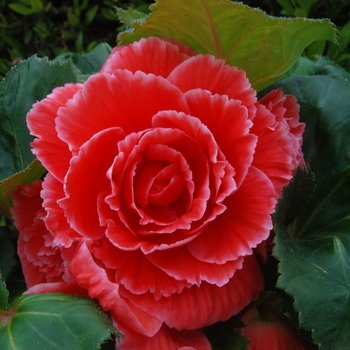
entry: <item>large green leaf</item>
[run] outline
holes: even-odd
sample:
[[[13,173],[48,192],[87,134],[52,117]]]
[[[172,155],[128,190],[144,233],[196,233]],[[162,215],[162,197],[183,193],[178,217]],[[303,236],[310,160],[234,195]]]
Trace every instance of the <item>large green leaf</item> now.
[[[274,18],[257,9],[253,9],[240,3],[227,0],[159,0],[151,7],[152,11],[147,19],[134,21],[134,30],[121,33],[118,38],[120,44],[127,44],[145,37],[154,36],[171,38],[187,44],[199,53],[209,53],[219,58],[225,59],[229,65],[233,65],[245,70],[254,88],[260,90],[280,78],[294,63],[306,47],[313,42],[320,40],[334,40],[336,31],[333,25],[327,20],[314,20],[302,18],[287,19],[283,18]]]
[[[313,341],[318,345],[320,350],[339,350],[350,349],[349,341],[350,327],[350,117],[350,76],[343,70],[340,75],[326,76],[295,76],[286,80],[279,84],[285,92],[294,94],[301,106],[301,118],[306,124],[303,149],[309,168],[305,171],[299,171],[294,180],[284,192],[275,215],[276,246],[274,252],[275,256],[280,260],[279,269],[280,276],[277,285],[295,298],[294,306],[299,315],[300,326],[312,330]],[[338,68],[323,61],[315,64],[315,74],[330,70],[334,73],[340,72]]]
[[[100,344],[105,340],[109,339],[112,333],[117,333],[106,316],[90,299],[84,298],[79,298],[75,296],[56,293],[50,293],[48,294],[41,294],[25,295],[18,298],[12,303],[5,314],[0,314],[0,349],[13,350],[32,350],[36,349],[59,350],[96,350],[100,348]]]

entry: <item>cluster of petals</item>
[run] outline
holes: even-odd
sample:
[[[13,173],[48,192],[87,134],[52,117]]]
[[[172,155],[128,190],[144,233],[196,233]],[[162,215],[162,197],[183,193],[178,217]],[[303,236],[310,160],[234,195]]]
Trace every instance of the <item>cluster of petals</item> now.
[[[126,335],[117,346],[121,349],[211,349],[208,341],[198,329],[229,318],[241,310],[257,297],[263,286],[263,277],[253,250],[268,238],[272,225],[271,215],[284,186],[288,184],[298,166],[303,164],[301,141],[304,125],[299,122],[299,108],[295,98],[275,89],[259,101],[244,72],[210,55],[198,55],[185,45],[157,38],[147,38],[123,47],[115,48],[99,73],[92,76],[83,84],[70,84],[57,88],[43,100],[35,104],[27,116],[28,127],[35,138],[32,144],[34,153],[49,172],[41,185],[39,212],[32,213],[32,219],[40,220],[42,238],[31,242],[32,233],[21,229],[20,199],[14,201],[13,215],[20,234],[19,252],[30,292],[58,291],[60,283],[73,283],[81,295],[83,290],[92,298],[98,299],[103,309],[110,312],[115,326]],[[57,261],[48,263],[47,273],[33,256],[45,249],[52,250]],[[31,276],[39,269],[47,277],[35,280]]]
[[[52,234],[48,231],[45,225],[45,221],[46,213],[42,206],[42,199],[40,196],[42,189],[42,181],[38,180],[28,184],[21,184],[12,196],[13,207],[11,211],[13,221],[20,234],[19,235],[17,245],[18,254],[20,258],[26,284],[31,293],[44,292],[43,287],[49,292],[58,292],[81,295],[87,295],[87,291],[79,286],[76,282],[74,277],[69,273],[68,268],[70,262],[74,254],[77,243],[74,243],[68,248],[58,246],[53,242],[54,238]]]

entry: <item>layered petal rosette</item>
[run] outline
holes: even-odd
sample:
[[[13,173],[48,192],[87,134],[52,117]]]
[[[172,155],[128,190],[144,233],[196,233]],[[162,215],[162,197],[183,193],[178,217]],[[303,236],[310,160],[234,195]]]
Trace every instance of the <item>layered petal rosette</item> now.
[[[87,290],[90,296],[99,300],[104,309],[110,311],[115,325],[127,335],[119,345],[121,349],[163,349],[166,343],[169,349],[186,348],[210,349],[209,343],[197,329],[231,317],[255,299],[263,286],[263,278],[253,249],[267,238],[272,228],[271,216],[283,186],[289,182],[297,166],[302,163],[301,140],[304,125],[299,123],[298,106],[293,96],[285,96],[281,90],[272,91],[260,103],[244,72],[210,55],[198,55],[184,45],[157,38],[148,38],[114,50],[99,73],[92,76],[83,84],[71,84],[55,89],[48,97],[34,105],[27,117],[29,129],[36,138],[32,144],[34,152],[48,171],[41,194],[46,215],[43,221],[53,236],[53,243],[63,249],[76,245],[68,270],[80,287]]]

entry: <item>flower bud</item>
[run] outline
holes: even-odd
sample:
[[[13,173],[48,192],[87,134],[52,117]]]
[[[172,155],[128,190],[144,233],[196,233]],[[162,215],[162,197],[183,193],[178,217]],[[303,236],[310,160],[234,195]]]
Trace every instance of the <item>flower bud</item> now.
[[[266,305],[262,304],[250,308],[242,315],[242,320],[245,325],[241,331],[242,333],[250,342],[247,349],[254,350],[311,350],[311,346],[304,341],[290,323],[288,319],[281,313]]]

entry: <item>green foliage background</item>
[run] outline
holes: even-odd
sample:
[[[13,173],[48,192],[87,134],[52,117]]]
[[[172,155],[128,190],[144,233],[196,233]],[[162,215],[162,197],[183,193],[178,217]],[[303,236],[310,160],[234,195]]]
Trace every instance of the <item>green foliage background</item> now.
[[[104,42],[115,47],[117,33],[123,28],[116,15],[116,7],[123,8],[131,7],[139,11],[147,13],[149,5],[153,1],[133,0],[126,1],[112,0],[71,0],[67,1],[29,0],[0,0],[0,80],[4,76],[11,66],[26,58],[36,54],[41,57],[49,56],[50,60],[65,52],[88,53],[99,43]]]
[[[90,52],[98,43],[105,42],[115,47],[117,34],[124,29],[116,14],[116,7],[125,8],[129,7],[147,14],[149,5],[155,1],[149,0],[70,0],[66,1],[46,0],[0,0],[0,81],[12,65],[35,54],[41,57],[49,56],[50,60],[65,52],[84,53]],[[252,7],[259,8],[271,15],[276,16],[320,18],[329,18],[339,28],[339,45],[322,41],[316,43],[310,46],[305,53],[310,59],[316,54],[323,54],[350,71],[350,55],[349,51],[350,35],[350,0],[244,0],[243,3]]]

